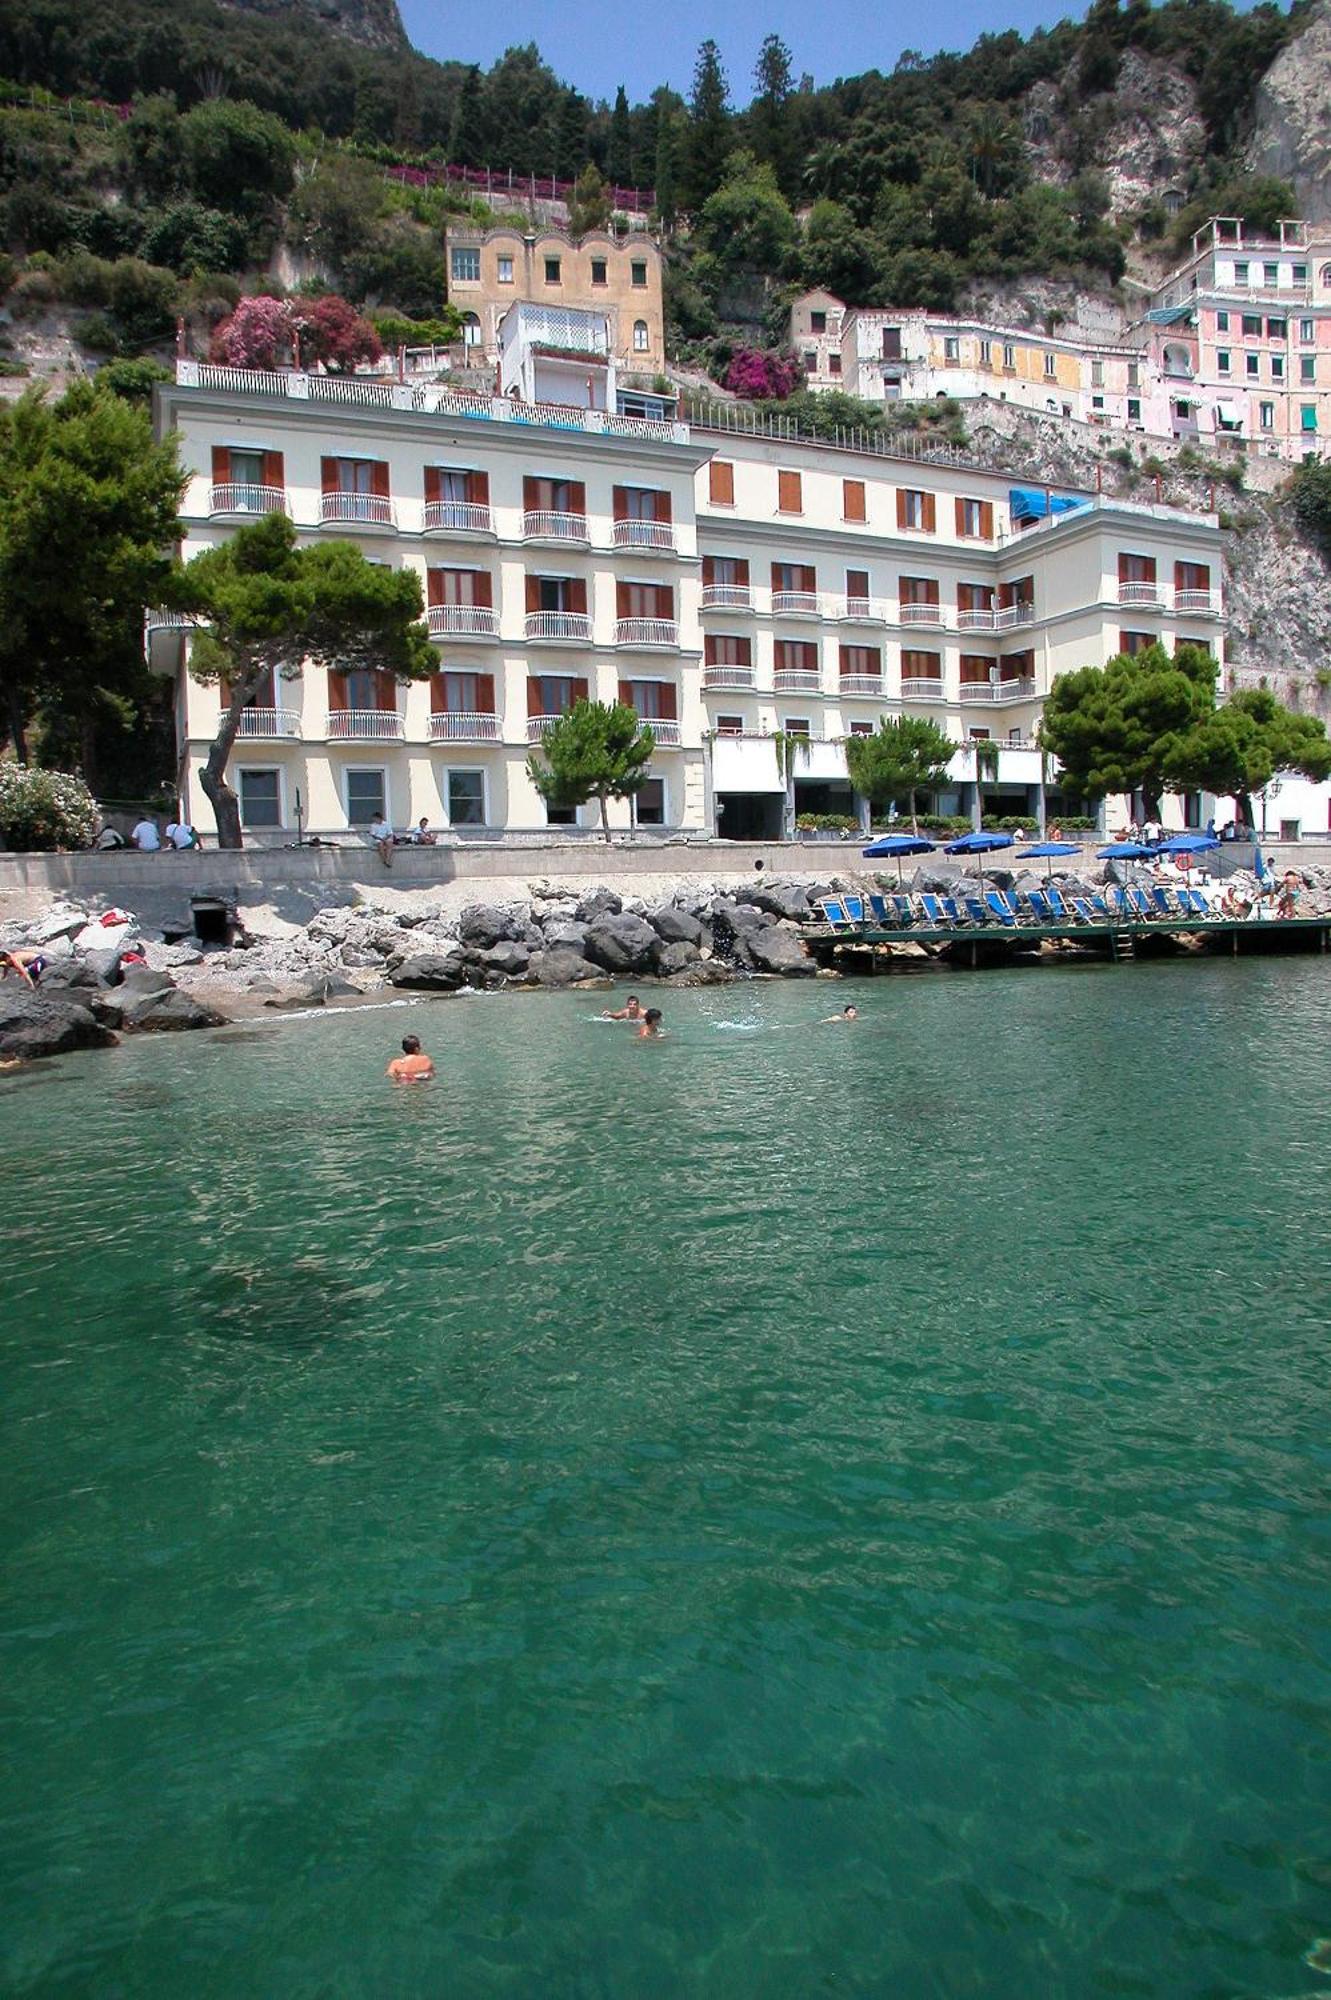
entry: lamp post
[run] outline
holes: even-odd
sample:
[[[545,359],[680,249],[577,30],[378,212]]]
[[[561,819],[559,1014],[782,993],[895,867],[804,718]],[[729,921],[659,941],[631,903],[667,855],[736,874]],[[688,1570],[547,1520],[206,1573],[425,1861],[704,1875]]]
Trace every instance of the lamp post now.
[[[303,814],[301,794],[298,787],[295,792],[295,813],[297,824],[297,847],[303,846],[303,839],[302,822]]]

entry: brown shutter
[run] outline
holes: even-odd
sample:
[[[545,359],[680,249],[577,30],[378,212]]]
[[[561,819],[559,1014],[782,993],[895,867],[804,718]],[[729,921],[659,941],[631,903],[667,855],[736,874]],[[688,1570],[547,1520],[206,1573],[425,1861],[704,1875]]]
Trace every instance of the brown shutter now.
[[[211,453],[211,475],[213,484],[226,484],[231,482],[231,455],[229,447],[213,446]]]
[[[279,450],[265,450],[263,456],[263,483],[270,488],[281,489],[284,485],[284,454]]]
[[[984,539],[991,540],[994,534],[994,508],[992,502],[985,501],[980,504],[980,518],[981,534]]]
[[[1176,561],[1174,567],[1174,587],[1176,591],[1190,587],[1187,578],[1190,565],[1181,561]]]
[[[569,488],[568,511],[575,514],[583,514],[586,510],[586,490],[584,482],[569,482]]]
[[[476,675],[478,713],[492,715],[496,713],[495,704],[495,679],[493,674],[480,674]]]
[[[589,684],[587,678],[574,678],[571,683],[570,694],[570,706],[579,701],[586,701],[589,697]]]
[[[528,573],[525,578],[525,609],[528,614],[540,611],[540,580],[538,576]]]
[[[936,503],[935,496],[931,493],[924,493],[923,498],[923,506],[924,528],[925,532],[932,533],[936,532]]]
[[[668,524],[672,523],[672,499],[670,493],[665,491],[658,491],[655,495],[655,517],[657,521]]]
[[[866,490],[864,482],[855,480],[843,480],[843,517],[848,521],[862,522],[867,519],[866,502]]]
[[[447,711],[447,684],[443,672],[436,672],[430,678],[431,713],[443,713]]]
[[[677,692],[674,683],[663,683],[660,688],[659,701],[661,719],[674,721],[678,719],[677,708]]]
[[[330,711],[344,711],[349,707],[347,676],[339,670],[329,670],[327,677],[328,689],[328,706]]]
[[[746,558],[737,560],[736,565],[736,584],[747,588],[750,581],[750,573],[749,562]]]
[[[630,681],[621,679],[618,684],[618,700],[620,704],[629,707],[634,707]]]
[[[612,488],[612,501],[613,519],[618,522],[628,519],[628,489],[617,485]]]
[[[852,648],[842,643],[839,647],[839,665],[840,675],[845,676],[850,670],[849,664]]]
[[[712,459],[709,465],[709,494],[713,504],[734,505],[734,466],[732,462]]]
[[[655,599],[656,603],[655,616],[660,619],[673,620],[675,613],[673,585],[656,585],[655,590]]]
[[[390,673],[378,669],[375,674],[375,706],[378,711],[393,711],[396,707],[396,686],[394,678]]]
[[[771,587],[774,592],[784,590],[784,585],[782,579],[782,573],[785,566],[774,561],[771,566]]]
[[[966,532],[965,522],[966,514],[966,501],[960,497],[956,497],[954,501],[955,517],[955,529],[958,537],[964,536]]]
[[[801,476],[798,472],[778,470],[778,511],[785,513],[802,513],[802,491]]]
[[[427,568],[427,603],[431,606],[442,605],[445,601],[444,571],[437,568]]]
[[[1118,556],[1118,579],[1120,583],[1130,580],[1131,576],[1131,557],[1121,551]]]
[[[867,599],[869,595],[869,572],[856,569],[846,572],[847,597],[854,600]]]
[[[896,515],[898,529],[905,530],[908,526],[907,499],[906,490],[898,489],[896,496]]]
[[[923,596],[921,601],[932,606],[937,606],[940,602],[940,585],[938,579],[929,579],[923,581]]]
[[[541,482],[535,476],[525,476],[523,482],[523,502],[525,511],[539,511],[542,507],[542,501],[540,495],[540,488]]]
[[[810,593],[815,593],[817,588],[816,568],[810,565],[802,566],[800,589]]]
[[[539,716],[543,714],[541,680],[537,677],[529,676],[527,683],[527,703],[529,716]]]
[[[704,587],[712,586],[715,581],[715,558],[709,555],[704,555],[702,559],[702,583]]]
[[[571,578],[568,583],[568,608],[571,612],[582,615],[587,615],[587,581],[583,578]]]
[[[489,472],[472,470],[465,474],[465,486],[467,501],[472,504],[485,506],[489,504]]]
[[[492,592],[492,577],[488,571],[472,572],[472,601],[474,605],[491,608],[493,603]]]
[[[326,456],[321,459],[321,489],[324,494],[330,494],[338,491],[338,469],[336,459]]]
[[[633,615],[632,610],[631,586],[623,581],[616,581],[616,615],[618,619],[624,619]]]
[[[424,470],[424,499],[426,504],[435,504],[441,502],[442,490],[442,468],[427,465]]]
[[[377,497],[388,498],[390,492],[388,463],[384,461],[374,461],[372,468],[372,492]]]

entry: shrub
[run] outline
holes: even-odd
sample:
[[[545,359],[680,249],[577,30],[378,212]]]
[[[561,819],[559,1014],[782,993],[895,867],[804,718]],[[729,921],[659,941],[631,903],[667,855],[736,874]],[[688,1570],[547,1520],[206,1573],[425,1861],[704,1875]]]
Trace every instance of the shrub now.
[[[82,779],[74,775],[6,762],[0,765],[0,839],[13,851],[52,851],[90,847],[97,830],[99,816],[95,801]]]
[[[95,378],[97,387],[113,393],[130,402],[149,403],[155,383],[173,380],[171,371],[155,361],[139,358],[124,358],[110,361],[99,369]]]
[[[240,300],[233,313],[215,328],[209,355],[213,361],[240,368],[270,369],[287,363],[291,357],[293,334],[290,309],[286,301],[264,295]]]
[[[243,265],[247,260],[249,244],[245,225],[232,216],[187,200],[166,208],[147,229],[142,246],[145,258],[187,275]]]
[[[98,313],[89,316],[76,330],[76,337],[83,346],[95,354],[114,356],[120,353],[121,341],[117,329],[106,314]]]
[[[62,297],[75,305],[93,308],[105,308],[110,302],[112,265],[110,261],[94,255],[82,248],[69,253],[59,267],[58,280]]]
[[[982,830],[987,831],[1021,832],[1032,833],[1038,831],[1038,822],[1034,817],[1017,815],[1001,816],[992,816],[985,814],[982,820]]]
[[[798,816],[795,823],[798,832],[828,832],[847,834],[856,832],[859,822],[851,816],[832,814],[803,814]]]
[[[36,318],[47,312],[56,304],[59,293],[56,280],[48,271],[25,269],[15,281],[10,290],[7,301],[8,308],[15,319]]]
[[[784,399],[792,395],[799,385],[801,378],[798,366],[793,360],[774,353],[741,348],[733,354],[723,385],[731,393],[748,400]]]
[[[299,335],[302,362],[306,364],[321,363],[330,371],[349,372],[362,363],[374,363],[382,358],[383,348],[375,328],[358,315],[345,299],[329,293],[308,305],[295,305],[291,311],[292,323]]]

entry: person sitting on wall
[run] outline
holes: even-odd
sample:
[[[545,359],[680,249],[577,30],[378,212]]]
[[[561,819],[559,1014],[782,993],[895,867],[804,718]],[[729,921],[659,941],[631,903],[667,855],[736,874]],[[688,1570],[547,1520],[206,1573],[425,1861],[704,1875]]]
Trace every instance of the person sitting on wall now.
[[[385,868],[391,868],[395,837],[393,829],[382,810],[372,821],[369,827],[369,837],[375,845]]]
[[[413,844],[421,846],[429,846],[437,844],[437,835],[430,829],[427,816],[422,816],[411,837]]]
[[[141,852],[157,852],[161,850],[162,842],[161,831],[155,818],[146,814],[135,824],[130,837],[132,845]]]

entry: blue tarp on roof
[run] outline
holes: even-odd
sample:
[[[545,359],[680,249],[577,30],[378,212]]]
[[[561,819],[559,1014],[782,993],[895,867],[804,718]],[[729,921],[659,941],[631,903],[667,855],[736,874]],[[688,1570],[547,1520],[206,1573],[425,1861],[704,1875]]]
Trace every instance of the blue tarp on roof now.
[[[1026,522],[1067,513],[1088,505],[1085,497],[1071,497],[1052,494],[1044,489],[1012,488],[1009,495],[1012,516],[1015,522]]]

